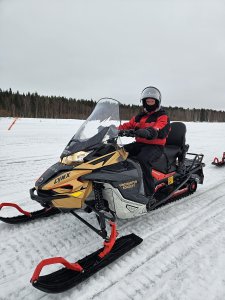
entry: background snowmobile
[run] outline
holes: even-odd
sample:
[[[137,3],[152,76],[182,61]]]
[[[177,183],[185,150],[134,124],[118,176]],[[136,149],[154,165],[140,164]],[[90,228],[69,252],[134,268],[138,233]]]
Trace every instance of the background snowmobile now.
[[[216,156],[214,159],[212,163],[212,164],[217,166],[221,166],[225,165],[225,152],[223,152],[223,155],[221,161],[219,161],[219,160]]]
[[[39,202],[45,209],[71,213],[105,240],[102,248],[73,264],[60,257],[46,259],[38,264],[31,279],[33,286],[45,292],[56,293],[64,291],[80,283],[142,242],[142,239],[134,234],[127,235],[117,239],[116,218],[127,219],[141,216],[169,202],[186,196],[195,192],[199,183],[203,184],[203,154],[187,153],[189,147],[185,143],[186,126],[180,122],[171,123],[171,131],[168,138],[164,153],[160,159],[154,163],[152,173],[155,180],[155,197],[157,201],[147,209],[148,198],[145,196],[141,168],[135,158],[128,158],[128,154],[120,144],[116,127],[120,124],[119,107],[119,102],[113,99],[105,98],[98,102],[93,112],[70,141],[61,155],[60,161],[53,165],[39,178],[30,192],[32,199]],[[95,227],[77,214],[81,211],[96,214],[100,229]],[[60,263],[66,267],[47,275],[40,276],[41,269],[45,266]],[[135,132],[127,131],[123,135],[134,136]],[[108,223],[111,229],[110,237],[108,236],[107,229]]]

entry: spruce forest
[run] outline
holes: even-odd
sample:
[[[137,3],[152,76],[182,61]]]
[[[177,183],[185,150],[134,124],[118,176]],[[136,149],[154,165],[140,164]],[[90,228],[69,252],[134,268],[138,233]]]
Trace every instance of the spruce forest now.
[[[79,119],[86,119],[90,114],[95,106],[96,102],[92,100],[76,99],[52,96],[41,96],[35,93],[20,94],[18,91],[14,93],[11,89],[4,91],[0,89],[0,117],[15,117],[34,118]],[[164,107],[172,121],[183,121],[206,122],[225,122],[225,111],[219,111],[208,109],[185,109],[181,107]],[[134,115],[140,113],[140,106],[134,105],[122,105],[121,110],[121,119],[126,120],[130,119]]]

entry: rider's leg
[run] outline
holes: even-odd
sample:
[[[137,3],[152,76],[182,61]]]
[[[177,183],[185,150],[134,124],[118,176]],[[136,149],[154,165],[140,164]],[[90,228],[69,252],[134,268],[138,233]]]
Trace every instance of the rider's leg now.
[[[142,147],[142,144],[134,142],[126,145],[124,145],[124,149],[129,153],[129,156],[137,156],[140,151]]]
[[[145,189],[145,193],[148,197],[153,195],[154,193],[155,187],[154,180],[152,176],[152,167],[151,163],[159,159],[163,152],[163,147],[158,145],[152,145],[144,144],[146,145],[142,146],[140,151],[137,156],[136,156],[142,168],[143,174],[143,180]]]

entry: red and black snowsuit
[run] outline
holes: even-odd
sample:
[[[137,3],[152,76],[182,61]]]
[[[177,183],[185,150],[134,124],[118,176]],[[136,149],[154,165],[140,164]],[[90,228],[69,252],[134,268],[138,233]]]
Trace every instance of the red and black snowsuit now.
[[[155,187],[153,178],[151,173],[152,171],[152,167],[151,163],[157,160],[162,155],[164,146],[166,142],[166,139],[170,130],[170,122],[168,116],[164,110],[160,109],[160,110],[148,113],[142,113],[134,117],[128,122],[124,123],[118,127],[119,130],[138,129],[145,129],[151,127],[157,130],[158,133],[157,138],[149,140],[149,139],[138,137],[136,137],[136,142],[131,143],[124,146],[125,150],[128,151],[130,156],[134,156],[139,162],[142,168],[143,172],[143,178],[145,189],[145,194],[150,197],[154,192]]]

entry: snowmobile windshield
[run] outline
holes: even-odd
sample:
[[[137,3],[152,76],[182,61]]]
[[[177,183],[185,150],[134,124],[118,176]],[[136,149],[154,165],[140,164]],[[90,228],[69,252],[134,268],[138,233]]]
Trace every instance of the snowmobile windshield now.
[[[68,144],[61,155],[61,158],[68,156],[79,151],[88,151],[93,149],[100,144],[105,142],[110,139],[116,138],[118,136],[118,132],[117,128],[120,124],[119,102],[117,100],[110,98],[101,98],[97,103],[95,108],[91,114],[85,122],[81,126],[73,137]]]

